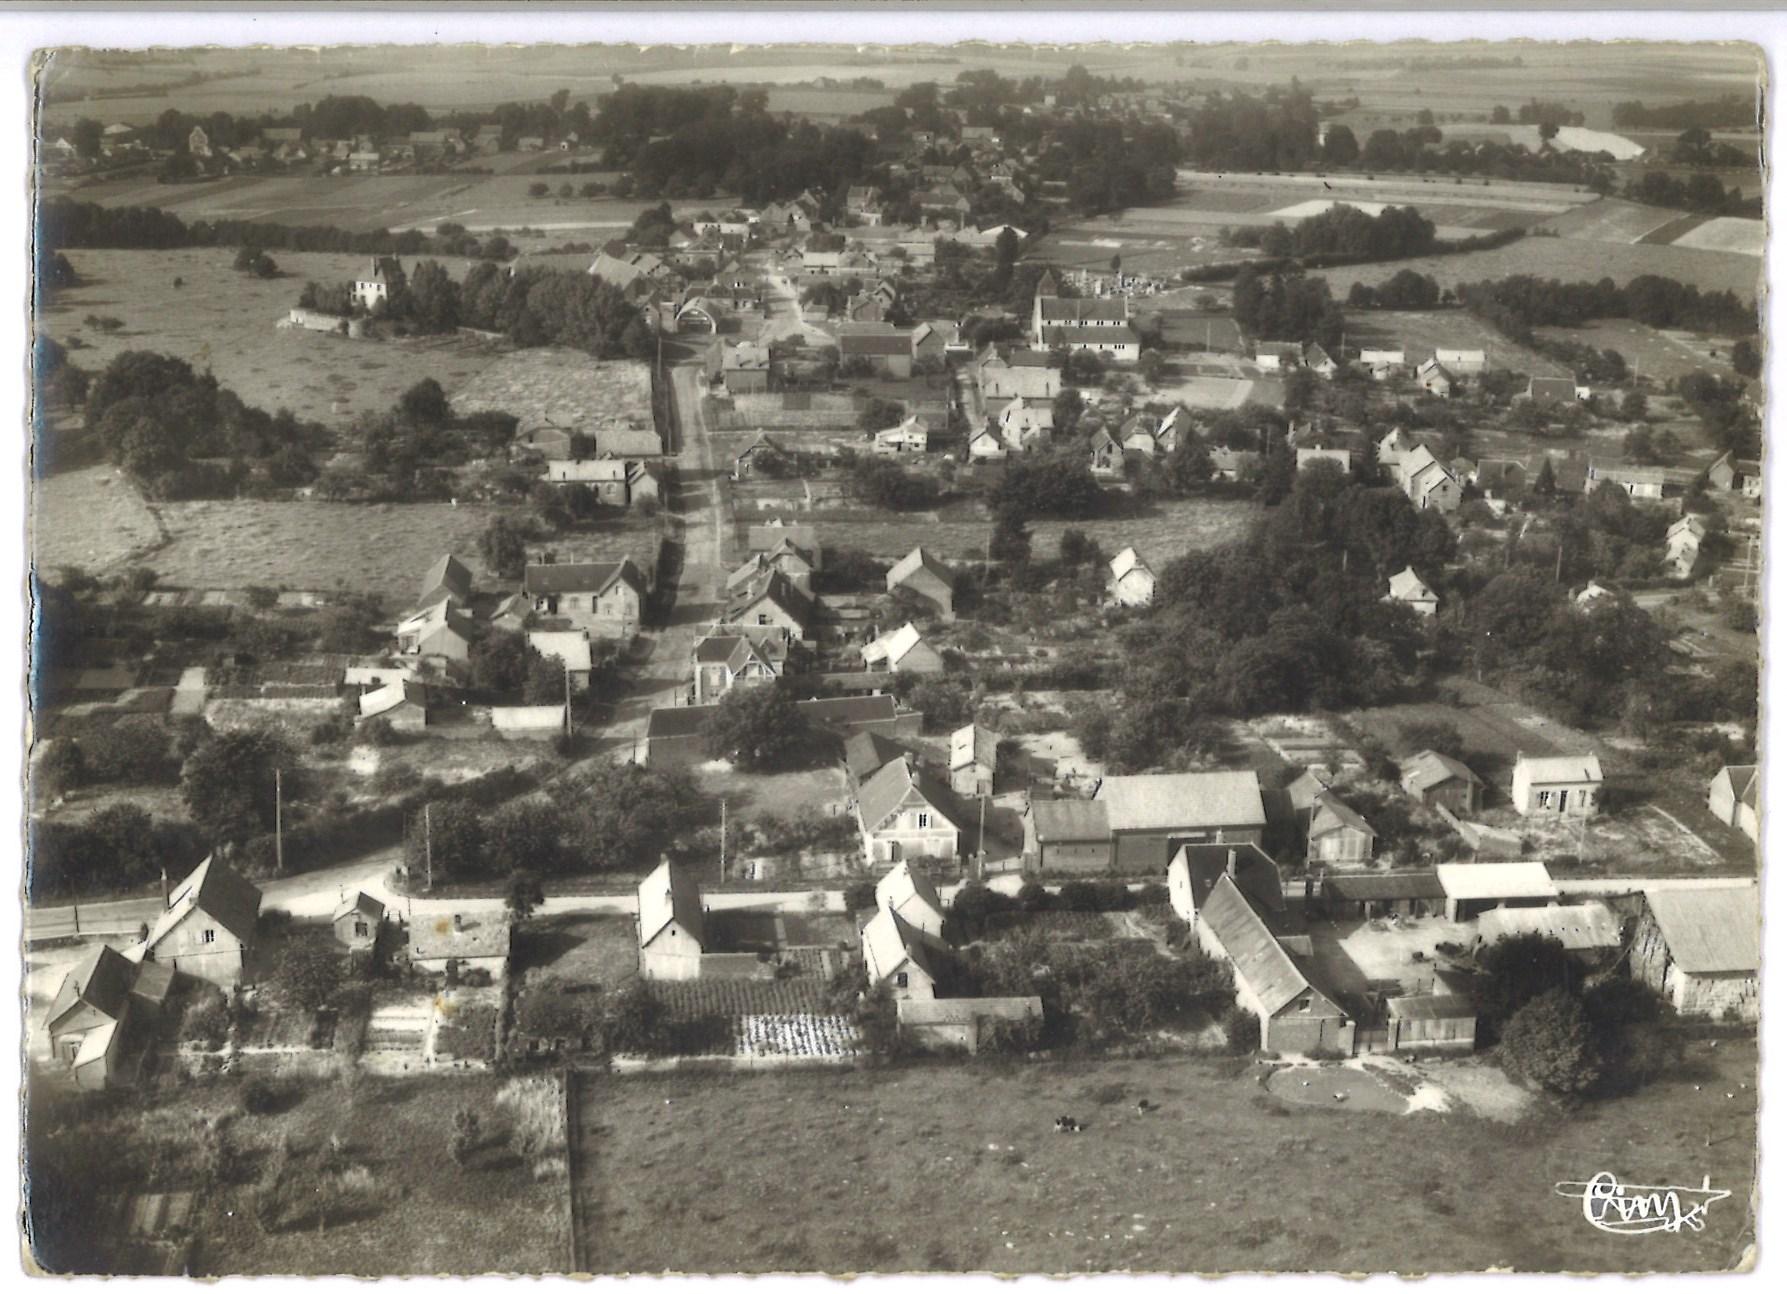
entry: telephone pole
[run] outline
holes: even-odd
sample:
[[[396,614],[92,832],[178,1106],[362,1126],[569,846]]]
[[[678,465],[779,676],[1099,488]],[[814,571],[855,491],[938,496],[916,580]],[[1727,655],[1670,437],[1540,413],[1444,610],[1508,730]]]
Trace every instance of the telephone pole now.
[[[424,805],[425,851],[426,885],[428,891],[432,893],[433,883],[431,833],[431,817],[432,801]]]
[[[726,840],[727,822],[727,801],[723,796],[720,803],[721,812],[719,859],[719,881],[723,886],[725,879]]]
[[[564,696],[565,716],[564,729],[567,739],[573,735],[571,684],[571,672],[568,663],[564,670]]]
[[[276,798],[275,810],[276,818],[276,868],[279,873],[284,874],[282,815],[282,770],[276,767],[275,774]]]

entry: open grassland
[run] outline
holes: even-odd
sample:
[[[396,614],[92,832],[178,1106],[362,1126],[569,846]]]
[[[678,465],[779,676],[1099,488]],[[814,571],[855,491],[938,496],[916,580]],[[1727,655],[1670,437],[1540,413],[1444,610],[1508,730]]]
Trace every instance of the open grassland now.
[[[496,344],[458,336],[379,341],[275,327],[294,307],[306,281],[342,282],[365,270],[364,257],[318,253],[275,253],[283,277],[267,281],[233,271],[231,248],[204,248],[157,251],[74,250],[68,256],[83,282],[59,294],[41,318],[44,329],[65,344],[77,336],[84,347],[70,351],[73,362],[95,372],[124,350],[146,350],[171,354],[211,373],[248,403],[272,411],[282,408],[337,428],[358,414],[386,410],[412,384],[430,376],[451,392],[502,353]],[[124,327],[108,333],[84,324],[87,315],[117,318]],[[447,261],[447,269],[462,278],[468,262]]]
[[[1740,254],[1759,258],[1763,255],[1766,238],[1765,224],[1762,220],[1727,217],[1719,217],[1699,225],[1676,239],[1673,246],[1678,247]]]
[[[1715,1050],[1691,1043],[1692,1067],[1635,1096],[1570,1112],[1540,1108],[1509,1129],[1454,1108],[1410,1115],[1289,1104],[1265,1093],[1257,1065],[1181,1058],[1096,1064],[964,1065],[831,1074],[591,1078],[582,1097],[589,1155],[573,1169],[591,1266],[608,1272],[859,1271],[1279,1271],[1716,1270],[1735,1266],[1755,1234],[1745,1201],[1755,1164],[1755,1044],[1729,1039]],[[1601,1234],[1584,1221],[1581,1205],[1553,1194],[1554,1182],[1586,1179],[1604,1168],[1625,1182],[1698,1184],[1703,1174],[1735,1196],[1712,1207],[1705,1231],[1636,1237]],[[1501,1081],[1472,1061],[1430,1064],[1427,1075],[1464,1091]],[[1084,1136],[1055,1136],[1053,1118],[1066,1112],[1089,1125]],[[1371,1208],[1335,1210],[1336,1200],[1372,1200]],[[1144,1097],[1160,1108],[1139,1116],[1132,1106]]]
[[[585,431],[616,425],[653,426],[650,365],[644,361],[622,360],[600,361],[580,351],[552,346],[512,352],[486,367],[462,385],[447,388],[453,407],[462,413],[490,410],[513,414],[525,426],[538,421]]]
[[[95,466],[60,473],[31,483],[31,562],[46,578],[54,576],[57,566],[74,565],[92,573],[102,572],[126,560],[132,553],[152,548],[161,535],[154,515],[121,472],[109,466]]]
[[[1571,328],[1543,327],[1535,330],[1539,335],[1620,352],[1640,375],[1660,384],[1695,371],[1711,371],[1726,379],[1734,376],[1730,370],[1731,339],[1677,330],[1660,330],[1632,320],[1612,319]]]
[[[1256,505],[1240,500],[1162,500],[1141,515],[1083,520],[1038,520],[1030,526],[1033,552],[1053,556],[1065,529],[1080,529],[1112,554],[1135,544],[1155,568],[1188,552],[1214,548],[1239,538],[1258,513]],[[798,517],[817,525],[828,545],[854,547],[891,563],[918,546],[947,561],[978,561],[984,557],[994,522],[975,506],[961,505],[940,512],[902,513],[863,509],[840,512],[815,511]]]
[[[1432,277],[1443,287],[1522,274],[1568,281],[1597,281],[1606,276],[1621,285],[1640,275],[1653,274],[1673,278],[1709,290],[1731,290],[1746,298],[1756,297],[1760,282],[1760,265],[1754,256],[1673,246],[1633,245],[1568,238],[1528,237],[1508,246],[1482,251],[1309,271],[1328,280],[1335,297],[1344,300],[1355,281],[1377,286],[1405,268]]]
[[[1634,244],[1644,241],[1647,236],[1677,220],[1680,214],[1667,209],[1610,198],[1603,198],[1544,221],[1539,227],[1556,233],[1563,238],[1602,242]]]
[[[526,1273],[562,1271],[570,1264],[562,1179],[536,1180],[525,1160],[506,1145],[508,1114],[493,1100],[503,1081],[492,1077],[459,1074],[395,1079],[364,1079],[350,1099],[325,1088],[308,1092],[292,1109],[238,1125],[237,1133],[266,1152],[280,1135],[289,1135],[296,1155],[317,1154],[332,1135],[341,1137],[348,1159],[369,1169],[377,1194],[350,1219],[333,1219],[325,1231],[312,1225],[267,1235],[255,1222],[244,1188],[213,1190],[206,1196],[194,1275],[343,1274],[360,1275]],[[479,1142],[462,1167],[449,1156],[453,1111],[470,1107],[482,1121]],[[217,1108],[229,1089],[214,1089],[181,1098],[181,1117],[190,1121],[195,1106]]]

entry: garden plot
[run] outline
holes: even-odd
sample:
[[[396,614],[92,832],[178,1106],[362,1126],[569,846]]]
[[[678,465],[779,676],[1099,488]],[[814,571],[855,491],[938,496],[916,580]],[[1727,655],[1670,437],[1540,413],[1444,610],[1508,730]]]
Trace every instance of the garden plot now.
[[[426,1053],[435,1012],[433,994],[385,989],[375,993],[366,1029],[361,1057],[361,1066],[376,1073],[392,1074],[418,1071],[426,1066]]]
[[[737,1055],[750,1058],[783,1057],[843,1058],[856,1056],[861,1040],[855,1027],[847,1018],[834,1015],[748,1015],[739,1018],[736,1042]]]
[[[486,1068],[494,1058],[496,1026],[502,1005],[502,990],[497,986],[475,987],[462,985],[445,991],[434,1000],[432,1026],[427,1035],[425,1058],[429,1064],[459,1068]]]

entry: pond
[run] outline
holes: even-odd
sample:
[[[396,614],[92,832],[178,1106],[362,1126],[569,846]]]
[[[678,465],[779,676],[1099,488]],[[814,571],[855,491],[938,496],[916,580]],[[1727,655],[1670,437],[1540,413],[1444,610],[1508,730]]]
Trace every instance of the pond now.
[[[1336,1066],[1295,1066],[1274,1071],[1266,1080],[1266,1088],[1279,1098],[1295,1103],[1351,1110],[1367,1110],[1400,1114],[1407,1111],[1408,1099],[1393,1090],[1368,1071]]]

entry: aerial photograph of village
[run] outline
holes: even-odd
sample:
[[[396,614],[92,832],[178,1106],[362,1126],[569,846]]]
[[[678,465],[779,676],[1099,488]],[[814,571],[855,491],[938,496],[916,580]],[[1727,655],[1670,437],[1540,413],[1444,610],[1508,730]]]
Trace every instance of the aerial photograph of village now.
[[[1025,44],[1008,44],[347,46],[41,50],[33,66],[29,721],[23,895],[22,1251],[35,1272],[161,1276],[713,1273],[1727,1272],[1757,1244],[1763,291],[1762,54],[1740,43]]]

